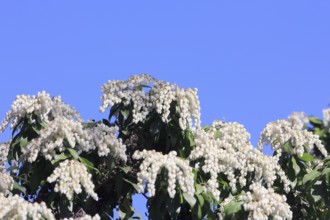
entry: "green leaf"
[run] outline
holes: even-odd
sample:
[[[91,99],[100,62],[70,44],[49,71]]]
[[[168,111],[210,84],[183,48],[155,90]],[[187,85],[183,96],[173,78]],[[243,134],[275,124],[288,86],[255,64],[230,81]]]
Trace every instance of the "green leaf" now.
[[[125,120],[128,118],[129,114],[129,110],[125,109],[127,110],[121,110],[121,114],[124,116]]]
[[[183,196],[186,202],[188,202],[188,203],[192,209],[196,203],[196,198],[186,193],[183,193]]]
[[[330,173],[330,168],[324,168],[322,172],[322,176],[323,175]]]
[[[205,205],[204,204],[204,199],[202,195],[196,195],[198,202],[200,205],[201,206]]]
[[[307,183],[307,182],[316,180],[316,178],[318,178],[321,174],[320,172],[316,170],[312,170],[312,171],[308,173],[304,176],[302,181],[304,185],[305,184]]]
[[[221,132],[218,130],[216,130],[214,136],[215,140],[216,139],[221,137]]]
[[[90,173],[92,170],[96,171],[96,173],[100,173],[100,172],[99,170],[95,168],[93,163],[87,159],[83,157],[80,157],[78,158],[80,162],[84,164]]]
[[[295,157],[293,155],[291,159],[292,163],[292,166],[296,175],[300,172],[300,168],[296,161]]]
[[[126,174],[132,170],[132,167],[128,166],[124,166],[126,167],[119,167],[123,172],[124,170],[125,175]]]
[[[78,160],[79,158],[79,156],[77,152],[75,152],[77,151],[71,148],[67,148],[68,151],[75,160]]]
[[[317,184],[314,184],[311,190],[312,195],[314,202],[316,202],[320,200],[325,197],[325,196],[327,192],[327,190],[325,182],[318,181],[318,182],[315,183]]]
[[[139,192],[139,188],[138,185],[132,182],[127,179],[123,178],[123,180],[133,186],[136,191]]]
[[[120,197],[121,195],[121,194],[123,187],[123,178],[122,174],[120,174],[116,176],[115,181],[115,185],[117,196]]]
[[[203,186],[202,186],[199,184],[195,184],[196,192],[196,194],[201,194],[204,190]]]
[[[123,105],[122,103],[119,103],[115,104],[111,107],[108,119],[110,121],[113,116],[115,116],[122,107]]]
[[[51,160],[51,162],[53,165],[58,162],[59,162],[68,158],[69,156],[63,153],[61,154],[57,154],[55,155],[53,160]]]
[[[21,138],[19,142],[20,143],[20,147],[22,148],[26,147],[28,143],[28,139],[26,138]]]
[[[142,84],[139,85],[134,88],[138,90],[142,90],[144,88],[152,88],[150,86]]]
[[[118,214],[120,218],[120,219],[124,219],[126,215],[126,213],[120,209],[118,210]]]
[[[188,140],[189,145],[190,147],[195,146],[194,136],[193,135],[191,131],[189,130],[187,130],[185,135],[187,140]]]
[[[26,193],[26,188],[22,186],[15,182],[14,181],[13,187],[14,189],[19,191],[25,195]]]
[[[242,209],[242,204],[244,203],[236,201],[233,201],[224,206],[224,212],[226,216],[230,216],[233,215],[238,212]]]
[[[299,159],[305,161],[305,162],[309,162],[313,161],[314,157],[313,159],[313,156],[307,153],[304,153],[303,155],[299,157]]]
[[[316,124],[316,126],[319,125],[319,126],[322,125],[323,125],[323,124],[322,120],[313,116],[310,116],[309,119],[310,123],[315,126]]]
[[[289,141],[285,143],[283,147],[284,151],[290,154],[291,154],[293,149],[290,143],[289,142]]]

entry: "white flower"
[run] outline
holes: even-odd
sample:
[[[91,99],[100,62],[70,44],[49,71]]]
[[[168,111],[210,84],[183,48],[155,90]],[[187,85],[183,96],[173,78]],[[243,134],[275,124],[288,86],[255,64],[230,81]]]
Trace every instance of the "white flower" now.
[[[5,170],[5,163],[6,163],[9,150],[9,143],[0,143],[0,172]]]
[[[140,171],[137,175],[138,181],[138,185],[140,189],[139,193],[144,192],[144,183],[147,182],[147,189],[149,193],[150,197],[154,196],[156,191],[155,186],[157,176],[161,171],[164,167],[168,172],[168,186],[167,190],[170,197],[174,198],[176,191],[175,189],[177,182],[180,187],[182,191],[192,196],[194,195],[194,176],[192,172],[192,168],[189,166],[189,162],[176,156],[176,152],[172,150],[169,154],[163,155],[162,153],[152,150],[150,151],[145,150],[141,151],[137,151],[133,154],[133,158],[138,160],[143,158],[143,161],[140,166]]]
[[[288,115],[288,120],[291,124],[291,126],[296,126],[298,128],[303,129],[306,124],[309,123],[309,120],[307,115],[303,112],[293,112],[289,117]]]
[[[180,88],[175,84],[171,84],[163,81],[159,81],[148,75],[144,74],[140,75],[136,75],[131,77],[126,81],[113,80],[109,81],[102,86],[102,90],[103,94],[102,99],[102,105],[99,109],[103,112],[110,106],[120,103],[126,105],[133,103],[133,123],[143,122],[149,113],[154,110],[161,115],[163,122],[168,123],[170,118],[169,118],[171,103],[176,102],[176,111],[180,116],[179,121],[181,129],[184,130],[188,127],[193,127],[191,126],[200,127],[200,105],[197,94],[197,89],[184,89]],[[151,86],[147,89],[143,89],[143,86]]]
[[[60,96],[52,98],[44,90],[43,92],[39,92],[37,96],[21,95],[17,96],[16,100],[11,104],[11,110],[7,112],[5,119],[1,122],[0,129],[0,133],[3,132],[10,122],[12,128],[22,119],[26,116],[32,113],[38,116],[41,121],[47,121],[52,119],[58,116],[62,116],[68,118],[73,118],[81,121],[81,117],[77,111],[68,105],[63,102],[62,101]]]
[[[67,142],[71,148],[75,148],[77,145],[82,147],[77,149],[77,150],[81,152],[83,146],[89,147],[90,139],[89,134],[83,129],[83,125],[79,122],[62,116],[58,116],[53,120],[48,122],[45,128],[40,130],[40,137],[34,139],[30,141],[26,147],[22,149],[22,153],[26,156],[29,162],[35,161],[40,151],[44,155],[46,159],[51,160],[56,153],[56,151],[61,152],[65,150],[64,146],[63,141],[67,141]]]
[[[293,148],[292,152],[288,152],[291,154],[302,156],[304,152],[308,152],[312,151],[315,145],[320,151],[324,156],[327,156],[327,152],[325,148],[319,139],[318,135],[316,135],[304,129],[302,130],[301,124],[297,124],[286,120],[276,120],[278,121],[268,123],[264,129],[261,133],[261,136],[258,143],[258,146],[261,150],[264,145],[271,144],[273,150],[278,152],[280,154],[282,153],[284,146],[288,141],[291,144]]]
[[[248,219],[255,220],[266,220],[270,217],[277,220],[288,219],[288,220],[292,219],[292,213],[289,206],[286,202],[286,197],[282,195],[276,194],[272,188],[267,189],[257,183],[250,185],[251,192],[248,192],[240,197],[241,200],[245,202],[243,206],[245,210],[249,212]]]
[[[53,214],[50,209],[49,210],[45,204],[46,203],[31,203],[25,200],[17,195],[5,197],[4,195],[0,193],[0,219],[7,219],[16,220],[27,219],[40,220],[42,219],[55,220],[55,218]]]
[[[122,140],[116,137],[116,132],[118,131],[118,127],[109,127],[103,124],[96,124],[98,125],[89,130],[89,134],[91,137],[91,142],[90,146],[95,146],[98,150],[98,154],[100,157],[103,156],[107,156],[109,153],[114,157],[120,158],[123,162],[127,160],[126,150],[126,146],[122,143]]]
[[[91,174],[87,170],[85,166],[77,161],[73,160],[65,160],[64,162],[60,163],[58,167],[56,167],[52,174],[46,179],[50,183],[56,182],[54,190],[63,194],[70,200],[72,200],[74,193],[78,194],[82,192],[84,187],[85,192],[90,195],[93,199],[98,200],[98,196],[94,191],[94,185],[91,179]]]
[[[13,189],[13,185],[14,181],[12,177],[6,172],[4,171],[0,171],[0,194],[3,193],[6,195],[7,194]]]
[[[253,148],[249,140],[250,135],[243,126],[235,122],[231,122],[227,123],[219,121],[215,121],[212,126],[206,131],[198,129],[194,132],[195,138],[196,148],[192,150],[189,159],[193,161],[204,157],[203,165],[201,167],[204,172],[210,174],[210,177],[207,181],[206,190],[210,191],[218,199],[220,195],[218,180],[218,177],[221,173],[226,175],[227,178],[232,191],[236,191],[236,185],[238,184],[242,187],[246,185],[246,177],[249,172],[255,172],[255,176],[253,181],[259,182],[262,177],[267,184],[267,185],[271,186],[278,175],[282,178],[286,190],[289,190],[288,186],[289,182],[286,177],[282,175],[282,170],[277,164],[278,158],[267,156],[258,150]]]

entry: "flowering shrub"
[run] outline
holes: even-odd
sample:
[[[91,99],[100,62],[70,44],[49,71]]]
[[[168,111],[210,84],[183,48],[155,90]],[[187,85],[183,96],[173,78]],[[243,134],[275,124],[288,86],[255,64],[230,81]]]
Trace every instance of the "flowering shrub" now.
[[[0,133],[10,125],[13,137],[5,143],[0,143],[0,219],[108,219],[114,217],[114,209],[118,212],[120,219],[143,218],[132,206],[132,196],[138,194],[145,196],[147,200],[146,206],[148,219],[330,219],[330,158],[327,154],[330,150],[330,109],[323,110],[324,118],[307,117],[304,113],[294,113],[288,118],[269,123],[262,132],[257,149],[250,142],[250,135],[241,124],[234,122],[215,121],[211,126],[201,126],[199,101],[196,89],[183,89],[176,85],[158,80],[145,74],[130,77],[127,81],[111,80],[102,86],[102,104],[99,110],[103,112],[110,108],[108,118],[98,121],[84,121],[76,110],[63,102],[60,97],[52,97],[44,91],[35,96],[23,95],[18,96],[0,125]],[[262,147],[269,144],[275,153],[271,156],[263,154]]]

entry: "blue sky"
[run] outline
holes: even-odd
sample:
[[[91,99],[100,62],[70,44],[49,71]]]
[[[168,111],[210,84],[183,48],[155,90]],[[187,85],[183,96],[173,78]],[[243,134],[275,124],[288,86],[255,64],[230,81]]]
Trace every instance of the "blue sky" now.
[[[64,101],[74,106],[86,119],[107,117],[106,113],[99,113],[101,91],[99,87],[109,79],[127,79],[131,74],[148,73],[160,79],[176,83],[183,87],[198,87],[202,109],[202,124],[210,124],[214,118],[243,123],[252,136],[252,142],[256,144],[260,132],[269,121],[287,117],[292,111],[302,111],[321,117],[321,110],[329,105],[330,98],[330,1],[220,1],[72,1],[0,1],[0,118],[4,117],[16,95],[24,93],[34,94],[44,89],[52,95],[61,95]],[[0,136],[0,142],[8,138],[7,133]]]

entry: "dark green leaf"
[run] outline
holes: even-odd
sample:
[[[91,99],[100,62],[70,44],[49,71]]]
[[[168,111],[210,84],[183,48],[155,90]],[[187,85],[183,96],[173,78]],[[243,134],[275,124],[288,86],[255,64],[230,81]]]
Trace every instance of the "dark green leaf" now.
[[[111,125],[109,121],[105,119],[102,119],[103,124],[104,124],[110,127]]]
[[[80,162],[84,164],[90,173],[92,170],[96,171],[96,173],[100,173],[100,172],[99,170],[95,168],[93,163],[87,159],[83,157],[80,157],[78,158]]]
[[[115,104],[111,107],[108,119],[110,121],[112,117],[116,115],[121,108],[122,107],[122,103],[119,103]]]

